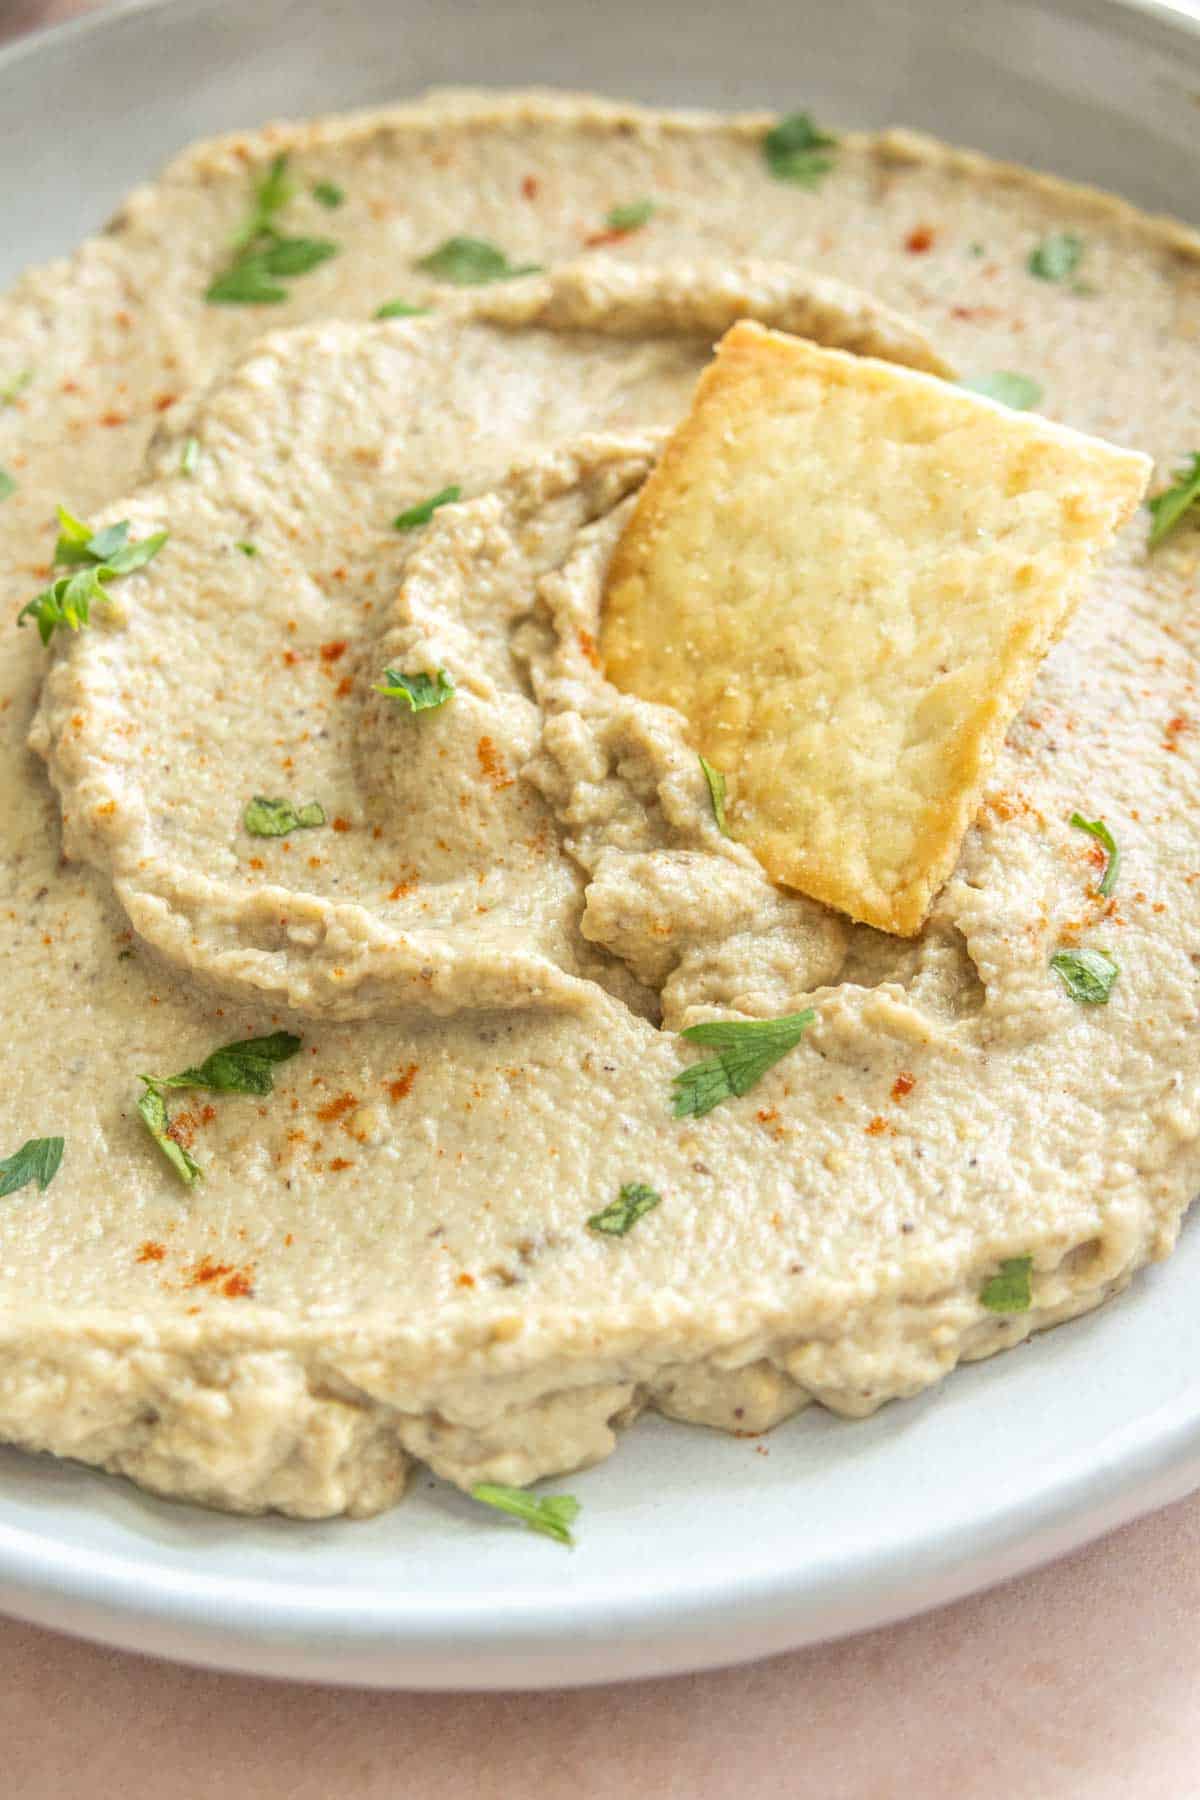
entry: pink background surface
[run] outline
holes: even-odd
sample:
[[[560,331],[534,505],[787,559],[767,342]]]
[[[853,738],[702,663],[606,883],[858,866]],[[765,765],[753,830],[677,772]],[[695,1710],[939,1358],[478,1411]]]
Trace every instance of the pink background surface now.
[[[487,1696],[390,1695],[275,1684],[175,1668],[0,1620],[0,1793],[28,1800],[378,1800],[401,1793],[429,1800],[560,1800],[752,1800],[811,1794],[825,1800],[1041,1800],[1184,1800],[1200,1791],[1200,1495],[1123,1530],[1044,1571],[903,1625],[738,1670],[571,1693]],[[86,10],[88,0],[0,0],[0,35]]]

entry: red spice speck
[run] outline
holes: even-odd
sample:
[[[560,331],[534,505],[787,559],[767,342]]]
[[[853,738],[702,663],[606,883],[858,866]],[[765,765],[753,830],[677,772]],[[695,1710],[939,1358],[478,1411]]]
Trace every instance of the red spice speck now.
[[[486,735],[477,740],[477,759],[482,773],[494,788],[498,791],[513,785],[513,779],[508,773],[491,737]]]
[[[865,1129],[868,1135],[879,1135],[885,1133],[888,1129],[887,1121],[880,1116],[876,1115],[870,1122]]]
[[[340,1157],[336,1157],[331,1159],[328,1166],[331,1171],[336,1172],[340,1172],[353,1166],[352,1160]]]
[[[252,1282],[248,1274],[242,1271],[237,1271],[229,1277],[224,1284],[222,1290],[226,1297],[249,1297],[253,1292]]]
[[[164,1261],[166,1254],[166,1248],[162,1243],[147,1239],[141,1246],[137,1258],[138,1263],[154,1263]]]
[[[114,411],[109,411],[102,415],[99,420],[101,426],[110,428],[123,426],[127,421],[127,416]]]
[[[905,249],[911,253],[923,253],[928,251],[933,247],[935,233],[932,228],[922,225],[910,232],[905,241]]]
[[[337,832],[342,833],[349,832],[352,828],[350,821],[339,815],[332,820],[332,829]]]
[[[475,1278],[467,1272],[462,1272],[457,1278],[457,1285],[468,1288],[474,1288],[476,1284]]]
[[[578,631],[578,639],[580,650],[585,658],[593,668],[600,670],[600,659],[596,643],[592,634],[581,627]]]
[[[317,1109],[317,1116],[323,1123],[332,1123],[341,1119],[348,1113],[354,1110],[359,1104],[357,1096],[349,1092],[345,1092]]]
[[[539,196],[540,184],[536,176],[529,174],[524,177],[521,184],[521,191],[524,198],[528,200],[534,200]]]
[[[891,1089],[892,1098],[898,1101],[904,1098],[912,1091],[916,1084],[916,1079],[911,1073],[901,1072],[897,1077]]]
[[[323,661],[330,664],[337,662],[345,653],[348,646],[346,640],[335,640],[324,644],[320,648],[320,656]]]
[[[419,1066],[414,1063],[409,1065],[402,1075],[395,1079],[385,1083],[391,1102],[397,1102],[406,1097],[411,1091]]]

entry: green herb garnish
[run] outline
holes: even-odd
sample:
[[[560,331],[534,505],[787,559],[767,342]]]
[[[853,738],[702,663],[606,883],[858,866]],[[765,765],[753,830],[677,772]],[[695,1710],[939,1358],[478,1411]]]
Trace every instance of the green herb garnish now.
[[[170,1119],[161,1093],[154,1087],[147,1087],[140,1096],[137,1105],[139,1114],[147,1129],[182,1181],[190,1187],[203,1171],[185,1146],[170,1135]]]
[[[980,1292],[980,1302],[990,1310],[1000,1313],[1018,1313],[1028,1311],[1032,1302],[1030,1277],[1032,1268],[1032,1257],[1025,1256],[1001,1261],[998,1274],[988,1279]]]
[[[55,1177],[61,1163],[65,1141],[62,1136],[26,1140],[11,1156],[0,1160],[0,1198],[9,1196],[30,1183],[35,1183],[40,1191],[44,1191]]]
[[[1086,1004],[1106,1004],[1119,972],[1118,964],[1106,952],[1093,949],[1056,951],[1050,958],[1050,965],[1061,978],[1070,996],[1078,1002]]]
[[[624,1236],[640,1218],[661,1203],[662,1196],[654,1189],[642,1183],[625,1183],[620,1188],[618,1198],[601,1211],[587,1219],[589,1229],[606,1235]]]
[[[375,684],[373,690],[389,698],[405,701],[413,713],[442,706],[455,694],[456,688],[453,679],[445,669],[439,669],[435,677],[423,672],[411,675],[389,667],[384,673],[383,682]]]
[[[259,1095],[269,1094],[273,1090],[274,1066],[295,1056],[301,1047],[302,1039],[292,1033],[278,1031],[266,1036],[233,1042],[214,1051],[200,1065],[189,1067],[172,1077],[139,1076],[152,1089],[200,1087],[215,1091]]]
[[[819,181],[833,166],[832,158],[822,153],[835,147],[837,138],[820,130],[807,113],[797,112],[782,119],[763,139],[763,150],[770,172],[774,178],[807,187],[815,187]]]
[[[1120,862],[1120,852],[1113,835],[1102,819],[1089,821],[1076,810],[1070,817],[1070,825],[1088,833],[1098,840],[1107,852],[1107,860],[1103,876],[1098,886],[1098,893],[1105,898],[1112,893],[1118,877]]]
[[[329,209],[336,209],[343,204],[345,197],[344,189],[337,184],[327,180],[322,180],[314,184],[311,191],[314,198],[320,204]]]
[[[0,465],[0,501],[8,498],[17,488],[17,483],[7,469]]]
[[[430,522],[435,511],[442,506],[456,502],[461,498],[462,490],[460,486],[451,485],[425,500],[401,512],[393,521],[393,529],[408,531],[420,527]]]
[[[286,172],[287,155],[279,154],[254,190],[250,217],[234,239],[234,255],[229,267],[212,282],[204,297],[210,304],[274,304],[286,300],[289,292],[279,282],[304,274],[338,253],[339,246],[328,239],[284,236],[278,229],[274,218],[293,196],[295,188]]]
[[[24,368],[15,375],[0,383],[0,407],[14,404],[18,397],[33,381],[33,370]]]
[[[571,1548],[575,1545],[570,1528],[580,1511],[580,1503],[571,1495],[536,1496],[520,1488],[495,1483],[478,1483],[469,1490],[475,1500],[515,1517],[531,1529]]]
[[[199,443],[197,437],[189,436],[183,446],[180,459],[180,473],[186,476],[193,475],[197,466],[199,457]]]
[[[129,541],[129,522],[124,520],[95,532],[60,506],[58,510],[60,529],[55,551],[55,564],[75,567],[75,573],[58,577],[22,609],[16,621],[21,626],[27,618],[35,619],[43,645],[48,644],[56,628],[65,627],[75,632],[89,624],[91,605],[108,600],[107,582],[130,573],[152,560],[168,538],[165,530],[134,542]]]
[[[631,232],[644,226],[657,210],[655,202],[647,197],[636,201],[613,207],[606,216],[605,224],[608,230],[623,233]]]
[[[249,834],[260,837],[282,837],[294,830],[319,827],[327,823],[323,807],[316,800],[306,803],[297,808],[287,799],[255,795],[245,808],[243,815],[243,826]]]
[[[541,265],[532,264],[514,265],[500,249],[486,240],[467,236],[452,236],[425,257],[417,260],[414,266],[441,280],[457,285],[478,285],[539,272]]]
[[[1148,548],[1155,549],[1181,522],[1187,513],[1200,503],[1200,452],[1191,452],[1187,464],[1175,470],[1173,485],[1149,500],[1147,506],[1153,518],[1147,542]]]
[[[718,1056],[683,1069],[673,1079],[673,1112],[676,1117],[704,1115],[727,1098],[744,1095],[778,1061],[797,1044],[817,1015],[811,1008],[773,1020],[723,1020],[706,1022],[686,1028],[680,1035],[691,1042],[717,1046]]]
[[[425,316],[431,310],[427,307],[417,306],[402,300],[397,299],[385,303],[376,310],[374,317],[379,320],[398,317],[406,317]]]
[[[964,379],[957,384],[967,390],[998,402],[1015,410],[1026,410],[1037,405],[1042,397],[1042,389],[1036,381],[1025,375],[1009,371],[999,371],[994,373]]]
[[[1084,251],[1084,240],[1071,232],[1055,232],[1042,239],[1031,252],[1027,260],[1028,271],[1036,277],[1047,282],[1060,283],[1073,273],[1080,261]]]
[[[258,556],[259,552],[258,548],[254,543],[246,541],[239,541],[234,544],[236,549],[249,559]]]
[[[725,811],[726,789],[726,776],[709,763],[701,753],[698,759],[708,787],[715,821],[722,835],[729,836]]]

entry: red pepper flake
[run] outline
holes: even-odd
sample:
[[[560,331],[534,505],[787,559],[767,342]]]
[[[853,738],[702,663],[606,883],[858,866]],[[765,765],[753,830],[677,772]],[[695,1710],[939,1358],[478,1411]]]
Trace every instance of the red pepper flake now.
[[[922,224],[910,232],[905,241],[905,249],[910,253],[918,254],[929,251],[933,246],[935,235],[932,228]]]
[[[124,426],[128,421],[128,416],[114,411],[109,411],[101,416],[99,422],[101,426],[109,428]]]
[[[486,735],[477,740],[477,759],[482,773],[495,789],[499,791],[513,784],[513,779],[508,773],[491,737]]]
[[[335,640],[322,645],[320,649],[320,656],[323,661],[330,664],[336,663],[345,653],[348,646],[346,640]]]
[[[394,1103],[406,1097],[411,1091],[419,1066],[414,1063],[409,1065],[402,1075],[395,1079],[385,1083],[390,1099]]]
[[[137,1258],[138,1263],[155,1263],[163,1261],[166,1255],[166,1248],[162,1243],[148,1239],[140,1247]]]
[[[1174,752],[1178,751],[1177,737],[1182,733],[1190,729],[1190,720],[1185,716],[1181,714],[1174,717],[1167,723],[1165,730],[1164,748]]]
[[[300,660],[298,653],[289,649],[282,652],[282,659],[286,666],[295,666]]]
[[[538,197],[540,190],[540,182],[536,176],[529,174],[524,177],[521,184],[521,191],[524,198],[532,201]]]
[[[415,878],[398,881],[389,892],[388,898],[394,901],[406,897],[419,885]]]
[[[886,1120],[880,1116],[876,1115],[870,1122],[865,1129],[868,1135],[880,1135],[888,1131],[888,1125]]]
[[[332,820],[332,829],[337,832],[342,833],[349,832],[352,828],[350,821],[339,815]]]
[[[255,857],[248,858],[248,866],[253,869],[258,870],[262,870],[264,866],[263,858]]]
[[[175,402],[178,397],[175,393],[166,393],[157,397],[154,403],[156,410],[161,413],[169,409]]]
[[[473,1288],[477,1285],[474,1276],[466,1272],[458,1274],[457,1281],[457,1285],[468,1288]]]
[[[317,1116],[323,1123],[332,1123],[338,1121],[358,1106],[359,1102],[354,1094],[346,1092],[317,1109]]]
[[[901,1072],[897,1077],[891,1089],[892,1098],[898,1101],[910,1094],[916,1084],[916,1078],[910,1072]]]
[[[599,670],[601,665],[597,647],[593,634],[582,628],[578,629],[578,639],[580,650],[585,658],[593,668]]]
[[[336,697],[345,697],[352,691],[353,685],[353,678],[348,674],[341,677],[335,690]]]
[[[225,1281],[222,1290],[225,1296],[231,1298],[250,1296],[254,1290],[250,1276],[245,1271],[237,1271]]]
[[[190,1273],[189,1280],[191,1285],[208,1285],[235,1274],[234,1266],[227,1263],[218,1263],[205,1256]]]
[[[331,1159],[328,1166],[331,1171],[336,1172],[340,1172],[354,1166],[352,1160],[340,1157],[336,1157]]]

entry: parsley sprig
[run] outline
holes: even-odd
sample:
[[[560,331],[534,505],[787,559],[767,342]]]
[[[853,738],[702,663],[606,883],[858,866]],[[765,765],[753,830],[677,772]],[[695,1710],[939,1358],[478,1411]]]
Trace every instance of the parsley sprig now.
[[[1153,519],[1146,546],[1150,549],[1156,549],[1200,502],[1200,452],[1192,452],[1184,465],[1174,471],[1174,484],[1146,502]]]
[[[320,827],[326,823],[326,814],[318,801],[307,802],[298,807],[285,798],[255,795],[245,808],[243,814],[243,826],[250,835],[269,838],[286,836],[295,830]]]
[[[1084,240],[1074,233],[1061,231],[1049,234],[1032,249],[1027,260],[1027,270],[1036,277],[1049,283],[1061,283],[1075,271],[1084,253]]]
[[[374,690],[386,697],[405,702],[412,713],[440,707],[452,698],[456,691],[454,680],[444,668],[440,668],[435,676],[422,672],[410,675],[393,668],[384,670],[383,682],[374,684]]]
[[[816,187],[822,177],[833,168],[833,159],[826,152],[836,147],[837,138],[819,129],[807,112],[797,112],[783,118],[763,138],[763,152],[771,175],[776,179],[809,188]]]
[[[230,264],[208,287],[204,298],[211,304],[276,304],[288,299],[288,290],[280,282],[308,272],[338,253],[339,246],[330,239],[287,236],[280,231],[275,219],[296,193],[295,185],[287,174],[287,155],[283,152],[274,158],[266,174],[254,186],[250,215],[234,239]]]
[[[172,1077],[140,1075],[145,1088],[138,1101],[138,1112],[150,1134],[185,1185],[191,1185],[202,1173],[201,1167],[173,1133],[163,1090],[197,1088],[218,1092],[263,1096],[272,1092],[275,1066],[298,1053],[302,1040],[294,1034],[280,1031],[262,1037],[236,1041],[211,1053],[200,1065],[190,1066]]]
[[[1018,1313],[1028,1311],[1032,1303],[1031,1285],[1032,1257],[1025,1256],[1001,1260],[998,1273],[985,1282],[980,1293],[980,1302],[990,1310],[1000,1313]]]
[[[1070,826],[1083,830],[1098,840],[1107,853],[1107,861],[1097,892],[1107,898],[1115,889],[1120,867],[1120,850],[1110,830],[1102,819],[1088,820],[1076,810],[1070,817]]]
[[[725,810],[726,798],[726,776],[709,762],[703,755],[699,753],[698,760],[708,788],[715,821],[722,835],[729,836]]]
[[[604,1235],[625,1236],[638,1220],[661,1203],[662,1195],[644,1183],[625,1183],[620,1187],[618,1197],[602,1210],[587,1219],[588,1229]]]
[[[1082,1004],[1106,1004],[1119,973],[1119,964],[1104,950],[1083,948],[1076,950],[1059,950],[1050,957],[1050,966],[1058,974],[1071,998]]]
[[[615,206],[606,215],[605,223],[607,230],[623,234],[635,231],[645,226],[657,210],[656,203],[647,197],[638,200]]]
[[[446,505],[455,503],[461,499],[462,490],[459,485],[449,485],[425,500],[401,512],[393,521],[393,529],[406,531],[418,528],[430,522],[435,511]]]
[[[57,627],[77,631],[90,623],[91,605],[109,600],[106,584],[147,564],[168,540],[164,530],[137,541],[129,540],[129,522],[125,519],[94,533],[92,527],[58,506],[59,532],[54,559],[56,566],[74,567],[74,574],[61,575],[23,607],[16,620],[20,627],[28,617],[36,621],[42,644],[48,645]]]
[[[518,1487],[492,1483],[477,1483],[470,1491],[475,1500],[515,1517],[532,1530],[572,1548],[575,1541],[570,1529],[580,1510],[580,1503],[575,1497],[568,1495],[536,1496]]]
[[[776,1063],[796,1045],[817,1016],[811,1008],[773,1020],[721,1020],[705,1022],[685,1029],[680,1035],[691,1042],[717,1047],[717,1056],[681,1070],[673,1079],[673,1112],[676,1117],[704,1115],[727,1098],[743,1096]]]
[[[45,1191],[56,1174],[62,1161],[65,1139],[60,1136],[28,1140],[9,1156],[0,1160],[0,1198],[9,1196],[30,1183],[35,1183],[40,1191]]]
[[[539,272],[541,264],[512,264],[505,253],[489,241],[465,235],[457,235],[446,239],[434,250],[416,261],[414,266],[440,280],[456,285],[479,285]]]

